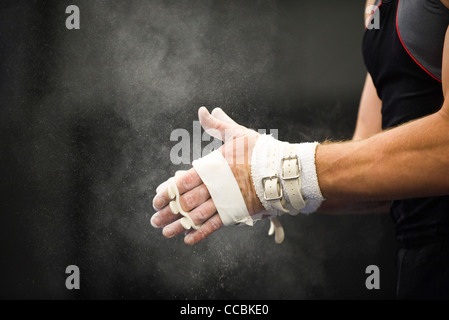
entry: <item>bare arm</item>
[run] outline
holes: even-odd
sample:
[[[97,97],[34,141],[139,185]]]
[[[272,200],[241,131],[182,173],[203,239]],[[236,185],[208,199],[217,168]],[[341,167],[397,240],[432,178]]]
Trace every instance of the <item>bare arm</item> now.
[[[447,102],[442,110],[434,114],[364,140],[338,144],[321,145],[317,150],[317,171],[321,189],[325,197],[330,198],[375,201],[431,196],[445,195],[449,193],[449,120]]]
[[[364,87],[362,93],[358,114],[356,126],[355,131],[353,136],[353,140],[360,140],[368,138],[382,131],[381,124],[381,110],[382,102],[378,96],[370,74],[367,74]]]
[[[371,76],[367,74],[360,102],[356,127],[353,137],[353,140],[360,140],[368,138],[376,134],[381,132],[381,109],[382,103],[377,94],[377,92],[372,80]],[[386,213],[389,209],[389,201],[354,201],[334,198],[324,202],[322,206],[319,209],[318,213],[329,214],[344,214],[353,213],[357,214]]]
[[[355,131],[353,135],[353,141],[366,139],[381,132],[381,122],[382,118],[381,113],[382,102],[378,96],[371,76],[368,72],[366,78],[361,97]],[[388,212],[389,206],[389,201],[356,201],[344,199],[338,199],[334,198],[324,202],[322,206],[319,208],[318,213],[329,214],[340,214],[355,213],[359,214],[370,213],[384,213]],[[367,0],[364,8],[368,8],[375,4],[375,0]],[[365,10],[364,15],[365,26],[370,15],[370,10]]]
[[[360,134],[360,139],[342,143],[325,144],[318,146],[316,154],[316,165],[319,183],[323,194],[329,204],[346,202],[379,201],[430,196],[449,195],[449,32],[447,32],[444,46],[442,70],[442,86],[445,102],[438,112],[387,131],[378,133],[365,139],[364,134]],[[200,229],[189,232],[184,239],[187,244],[197,243],[217,230],[223,225],[214,205],[194,168],[176,179],[181,195],[181,204],[186,211],[191,210],[190,214],[195,224],[203,224]],[[227,130],[236,133],[224,144],[222,151],[244,141],[248,154],[243,155],[249,160],[257,138],[257,134],[235,123],[221,110],[214,110],[211,116],[204,107],[199,112],[199,118],[204,129],[213,129],[225,138]],[[154,208],[158,211],[152,218],[151,222],[154,227],[164,227],[163,234],[167,237],[183,234],[184,230],[176,215],[172,214],[168,206],[169,200],[166,187],[160,187],[153,201]],[[249,212],[258,212],[263,208],[254,191],[248,163],[240,165],[235,161],[230,166],[239,185]],[[362,130],[371,134],[374,130]]]

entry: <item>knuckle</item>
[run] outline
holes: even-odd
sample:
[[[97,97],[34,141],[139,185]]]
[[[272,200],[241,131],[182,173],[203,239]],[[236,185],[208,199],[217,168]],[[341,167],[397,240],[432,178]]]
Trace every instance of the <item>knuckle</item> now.
[[[211,219],[210,224],[213,231],[215,231],[219,229],[220,227],[216,220],[215,219]]]
[[[203,208],[199,208],[197,209],[197,213],[196,215],[198,220],[200,221],[204,221],[207,217],[207,213],[205,209]]]
[[[209,191],[205,185],[203,183],[199,189],[199,193],[202,199],[207,199],[209,196]]]
[[[187,173],[182,176],[182,181],[183,187],[187,190],[191,188],[191,187],[194,183],[193,175],[191,174],[187,174]]]
[[[185,211],[189,211],[192,209],[193,209],[195,201],[194,196],[188,193],[187,193],[182,196],[181,195],[182,206]]]
[[[198,236],[199,234],[199,239],[202,240],[206,238],[207,236],[207,235],[204,229],[202,228],[201,228],[197,231],[199,231]]]

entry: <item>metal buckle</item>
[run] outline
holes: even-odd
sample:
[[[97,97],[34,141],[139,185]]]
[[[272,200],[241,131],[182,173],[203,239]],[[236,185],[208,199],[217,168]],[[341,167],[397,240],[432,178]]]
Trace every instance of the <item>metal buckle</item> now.
[[[281,169],[282,167],[281,175],[281,179],[286,180],[291,180],[296,179],[300,177],[300,170],[301,172],[300,164],[298,156],[289,156],[287,157],[283,157],[281,160]],[[296,162],[297,174],[291,177],[285,177],[284,174],[284,161],[288,161],[289,160],[296,160]]]
[[[269,176],[262,178],[262,182],[264,190],[264,199],[267,201],[279,200],[283,198],[283,193],[282,188],[280,185],[279,177],[276,175],[272,176]],[[277,179],[277,182],[279,193],[277,197],[268,198],[266,194],[266,190],[265,185],[266,180],[274,180],[272,179]]]

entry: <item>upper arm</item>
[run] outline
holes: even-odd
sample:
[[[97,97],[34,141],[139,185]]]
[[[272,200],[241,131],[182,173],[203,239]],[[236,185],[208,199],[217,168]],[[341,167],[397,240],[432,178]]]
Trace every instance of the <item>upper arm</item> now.
[[[378,96],[370,74],[368,72],[365,82],[361,97],[355,131],[353,136],[353,140],[358,140],[367,138],[381,131],[381,101]],[[367,0],[365,6],[364,24],[370,13],[370,11],[366,9],[374,5],[377,0]]]
[[[449,91],[449,56],[449,25],[446,34],[444,44],[443,54],[442,69],[442,77],[443,93],[446,100],[448,99]],[[448,8],[449,8],[449,0],[441,0],[442,3]]]
[[[442,85],[445,101],[442,108],[442,112],[449,118],[449,26],[446,32],[446,33],[443,52],[442,71]]]
[[[370,9],[376,2],[376,0],[367,0],[365,5],[364,18],[364,24],[365,28],[368,22],[367,20],[372,13]]]
[[[382,121],[381,109],[382,103],[378,95],[370,74],[368,72],[365,82],[360,102],[357,120],[356,127],[353,138],[353,140],[358,140],[367,138],[382,131],[382,127],[381,125]]]
[[[449,27],[447,28],[444,44],[443,54],[442,69],[442,81],[443,91],[445,99],[449,98],[448,97],[449,91]]]

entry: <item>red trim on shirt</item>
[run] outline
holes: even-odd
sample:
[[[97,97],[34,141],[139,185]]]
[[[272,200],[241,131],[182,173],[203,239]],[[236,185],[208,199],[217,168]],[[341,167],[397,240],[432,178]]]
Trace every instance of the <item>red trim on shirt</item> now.
[[[399,4],[400,0],[398,0],[396,16],[396,28],[397,34],[402,45],[408,54],[420,68],[421,68],[434,79],[438,81],[438,82],[442,82],[443,81],[439,79],[435,76],[420,63],[417,61],[409,51],[405,45],[401,37],[398,26],[398,16]]]

